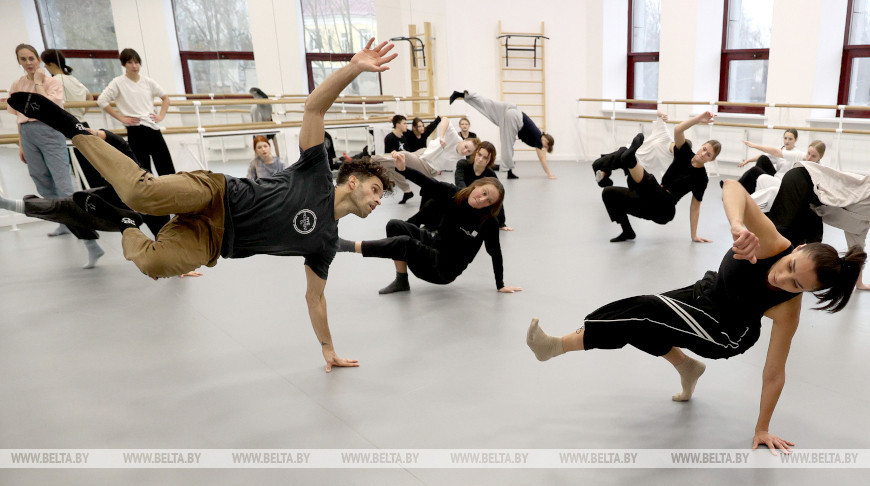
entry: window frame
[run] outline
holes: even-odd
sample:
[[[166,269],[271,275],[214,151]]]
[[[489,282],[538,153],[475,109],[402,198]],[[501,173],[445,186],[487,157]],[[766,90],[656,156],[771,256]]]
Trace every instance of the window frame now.
[[[853,60],[861,58],[870,58],[870,44],[857,44],[853,45],[849,43],[851,31],[851,17],[853,10],[853,0],[848,0],[843,52],[841,63],[841,70],[838,95],[837,100],[838,105],[848,105],[848,99],[851,86]],[[843,116],[851,118],[870,118],[870,110],[845,110]]]
[[[349,54],[343,53],[339,54],[335,53],[320,53],[322,52],[310,53],[306,52],[306,65],[308,80],[308,85],[309,93],[315,89],[313,75],[312,63],[319,61],[345,62],[349,62],[355,54]],[[381,73],[377,73],[380,94],[378,96],[383,94],[382,80]]]
[[[173,20],[173,24],[175,28],[176,40],[179,50],[185,92],[184,94],[186,99],[201,99],[203,95],[209,95],[209,93],[193,93],[190,68],[188,62],[192,60],[201,61],[242,60],[255,61],[254,51],[226,51],[222,50],[212,51],[204,51],[182,50],[177,21]],[[253,95],[242,93],[222,93],[213,95],[215,99],[237,98],[253,98]],[[176,0],[171,0],[173,19],[177,19],[176,12]]]
[[[356,53],[334,53],[318,51],[309,53],[305,30],[305,8],[302,0],[297,0],[301,13],[300,24],[303,46],[305,50],[305,60],[307,75],[307,83],[309,94],[315,89],[312,64],[313,62],[322,61],[349,62]],[[375,96],[383,96],[383,90],[382,73],[378,72],[378,76],[379,94]],[[368,41],[361,39],[363,46]],[[353,43],[349,37],[347,41]]]
[[[731,61],[748,60],[769,60],[769,48],[761,49],[727,49],[728,23],[729,19],[728,12],[730,0],[724,0],[722,43],[720,65],[719,100],[725,102],[730,101],[727,99],[729,84],[730,65]],[[718,105],[718,112],[723,113],[764,114],[766,108],[762,107],[733,106],[727,105]]]
[[[627,78],[626,99],[634,99],[635,69],[635,64],[641,62],[659,62],[659,52],[634,52],[632,45],[633,23],[633,10],[634,0],[628,0],[628,37],[627,60]],[[644,109],[655,110],[658,108],[656,104],[626,102],[626,108],[631,109]]]
[[[119,62],[119,57],[120,51],[116,50],[78,49],[69,49],[53,46],[53,42],[49,43],[45,33],[43,18],[38,0],[34,0],[40,31],[45,49],[56,49],[61,51],[66,59],[113,59]],[[98,93],[90,93],[93,94],[100,94]]]
[[[186,98],[194,99],[210,93],[193,93],[192,86],[191,74],[188,62],[192,60],[199,61],[242,60],[254,61],[254,52],[244,51],[185,51],[179,50]],[[213,95],[215,99],[233,98],[252,98],[252,95],[243,93],[222,93]]]

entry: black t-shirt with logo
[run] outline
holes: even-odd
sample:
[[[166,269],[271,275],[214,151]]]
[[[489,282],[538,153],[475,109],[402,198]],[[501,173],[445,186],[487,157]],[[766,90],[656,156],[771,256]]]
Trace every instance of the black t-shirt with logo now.
[[[703,166],[699,168],[692,166],[691,161],[695,154],[692,150],[689,143],[684,143],[681,147],[674,149],[674,159],[663,176],[661,183],[662,187],[669,192],[674,204],[691,191],[695,199],[701,202],[708,183],[707,171]]]
[[[400,137],[395,135],[395,133],[391,132],[385,136],[384,143],[385,147],[384,152],[385,154],[389,154],[393,151],[401,151],[406,150],[406,140],[407,132]]]
[[[338,226],[334,216],[335,189],[323,144],[302,151],[300,159],[294,164],[270,178],[261,178],[258,182],[227,176],[225,233],[223,238],[221,254],[224,258],[242,258],[258,254],[286,256],[305,256],[305,262],[320,278],[327,279],[329,265],[337,252]]]

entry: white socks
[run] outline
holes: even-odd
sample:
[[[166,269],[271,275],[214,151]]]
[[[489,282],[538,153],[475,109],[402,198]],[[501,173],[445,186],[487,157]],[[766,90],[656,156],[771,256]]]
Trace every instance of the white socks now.
[[[683,390],[679,393],[672,396],[672,400],[677,401],[688,401],[692,395],[699,377],[704,373],[706,366],[704,363],[687,356],[685,360],[675,367],[681,377],[681,383]]]
[[[561,341],[561,337],[551,336],[545,333],[540,327],[538,318],[533,318],[527,333],[527,344],[531,349],[539,361],[546,361],[553,357],[564,354]]]
[[[59,224],[57,228],[53,231],[49,233],[48,234],[49,237],[54,237],[67,234],[70,234],[70,232],[66,225],[62,224]]]
[[[24,213],[24,200],[14,200],[5,198],[0,194],[0,208],[8,210],[13,212],[20,213]]]
[[[98,244],[96,240],[83,240],[84,243],[88,251],[88,263],[81,268],[86,269],[91,269],[95,267],[98,259],[104,255],[104,251]]]

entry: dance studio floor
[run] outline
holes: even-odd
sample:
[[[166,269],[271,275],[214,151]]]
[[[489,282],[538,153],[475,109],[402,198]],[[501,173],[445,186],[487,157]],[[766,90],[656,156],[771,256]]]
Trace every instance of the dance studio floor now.
[[[489,449],[661,449],[749,449],[759,406],[760,382],[771,322],[765,320],[760,342],[745,354],[726,361],[710,361],[690,403],[673,403],[669,397],[680,389],[678,376],[667,362],[632,349],[571,354],[540,364],[524,343],[527,326],[534,315],[552,335],[573,331],[586,313],[614,299],[686,286],[717,266],[731,242],[717,180],[711,180],[702,209],[699,234],[715,241],[705,245],[689,241],[688,199],[681,200],[675,221],[666,226],[636,221],[637,241],[616,245],[607,241],[619,231],[608,219],[587,163],[552,162],[558,181],[546,181],[536,162],[519,164],[520,180],[507,181],[506,221],[517,231],[501,234],[506,284],[525,288],[518,294],[497,294],[489,258],[483,249],[459,280],[447,286],[432,285],[411,277],[412,292],[381,297],[376,290],[393,280],[392,262],[339,253],[331,267],[327,293],[330,327],[339,356],[358,359],[361,367],[327,373],[306,312],[302,258],[259,257],[222,261],[200,278],[151,281],[122,257],[119,234],[103,234],[100,243],[107,251],[96,270],[84,271],[84,246],[71,237],[47,238],[52,223],[29,223],[16,232],[0,228],[0,449]],[[0,484],[137,485],[318,484],[369,485],[604,484],[756,484],[775,485],[866,484],[867,472],[857,469],[606,469],[404,469],[0,469]],[[770,430],[806,449],[870,449],[870,389],[870,293],[858,293],[845,311],[835,315],[809,310],[814,300],[807,299],[788,365],[788,378]],[[411,216],[420,203],[417,196],[403,207],[390,198],[365,221],[349,216],[338,225],[344,239],[383,238],[386,220]],[[841,249],[845,241],[840,231],[826,228],[826,240]]]

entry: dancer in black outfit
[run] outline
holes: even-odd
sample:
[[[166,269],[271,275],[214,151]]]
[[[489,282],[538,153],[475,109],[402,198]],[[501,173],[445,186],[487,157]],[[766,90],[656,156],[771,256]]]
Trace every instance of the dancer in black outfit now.
[[[696,153],[692,152],[691,145],[686,139],[684,133],[687,129],[699,123],[711,123],[715,115],[709,112],[705,112],[681,123],[674,128],[674,159],[662,178],[661,184],[636,161],[635,153],[645,140],[642,133],[637,135],[629,148],[616,157],[615,168],[621,168],[629,171],[628,188],[613,186],[605,187],[601,194],[610,219],[622,227],[622,233],[609,241],[618,242],[634,239],[636,235],[628,219],[629,215],[653,221],[663,225],[673,220],[677,202],[687,193],[692,192],[693,198],[690,207],[690,227],[692,242],[711,242],[696,235],[701,202],[708,183],[708,178],[704,164],[713,160],[719,154],[721,146],[717,140],[706,141]]]
[[[420,117],[415,117],[412,121],[412,128],[405,133],[405,142],[404,149],[397,149],[409,152],[415,152],[418,150],[426,148],[430,136],[435,130],[442,119],[438,115],[430,125],[424,127],[424,122]],[[385,153],[390,153],[391,151],[385,150]]]
[[[455,172],[455,185],[460,189],[467,187],[477,180],[486,177],[498,178],[494,169],[496,156],[496,150],[493,144],[484,140],[478,144],[474,151],[468,159],[464,159],[457,162]],[[503,231],[512,231],[515,229],[506,225],[506,219],[503,205],[497,217],[499,225],[499,229]]]
[[[713,359],[729,358],[742,353],[755,344],[760,335],[761,316],[774,320],[762,379],[761,404],[752,449],[762,444],[772,449],[789,449],[794,444],[769,433],[770,420],[785,382],[785,366],[792,337],[797,329],[803,292],[813,292],[824,310],[836,313],[848,303],[866,256],[860,248],[853,247],[842,259],[830,245],[816,243],[794,248],[761,211],[738,181],[727,180],[722,195],[734,242],[722,261],[718,272],[709,272],[694,285],[660,294],[633,297],[608,304],[586,316],[583,327],[560,338],[547,335],[534,318],[527,334],[527,343],[539,360],[544,361],[569,351],[596,349],[617,349],[629,344],[651,355],[663,357],[674,365],[681,377],[682,391],[672,397],[676,402],[689,400],[705,367],[703,363],[685,355],[680,348],[684,347],[701,356]]]
[[[387,238],[381,240],[361,241],[354,242],[341,240],[339,245],[340,251],[353,251],[365,257],[389,258],[394,260],[397,273],[395,281],[378,292],[384,294],[409,290],[408,268],[420,279],[437,284],[447,284],[455,280],[472,261],[483,243],[491,257],[498,292],[512,293],[523,289],[504,285],[503,277],[503,264],[496,218],[504,197],[504,186],[495,178],[485,178],[475,181],[467,188],[460,190],[454,185],[432,179],[413,169],[406,168],[403,153],[395,153],[394,158],[397,171],[422,188],[433,201],[421,209],[420,220],[428,222],[425,228],[400,220],[390,220],[386,226]]]

